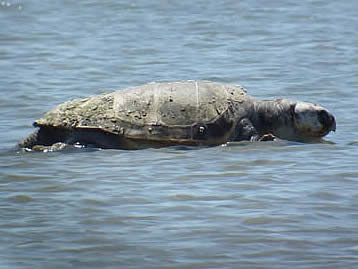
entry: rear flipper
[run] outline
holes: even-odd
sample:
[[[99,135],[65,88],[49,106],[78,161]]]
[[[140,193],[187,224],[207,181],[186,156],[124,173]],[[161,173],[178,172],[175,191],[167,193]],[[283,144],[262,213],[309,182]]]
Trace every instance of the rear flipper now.
[[[36,145],[33,146],[32,149],[25,148],[27,149],[24,150],[29,151],[34,151],[47,152],[62,151],[66,149],[72,149],[77,147],[71,145],[60,142],[59,142],[50,146]]]
[[[39,130],[36,130],[35,132],[31,134],[23,140],[18,143],[18,147],[21,148],[28,149],[32,149],[32,147],[38,144],[39,136]]]
[[[41,128],[30,135],[22,141],[18,143],[19,148],[21,148],[29,150],[36,150],[36,148],[47,147],[55,146],[56,148],[55,144],[59,143],[63,144],[67,144],[69,135],[69,131],[60,131],[55,128],[41,127],[39,127]],[[39,150],[43,151],[42,149]]]

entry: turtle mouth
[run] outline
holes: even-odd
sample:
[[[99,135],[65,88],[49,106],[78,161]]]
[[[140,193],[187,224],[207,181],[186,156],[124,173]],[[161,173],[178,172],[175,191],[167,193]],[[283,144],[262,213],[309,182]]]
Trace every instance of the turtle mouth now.
[[[319,130],[314,131],[314,130],[308,127],[309,128],[298,129],[301,131],[299,131],[301,139],[299,140],[307,140],[307,141],[311,140],[315,140],[320,139],[327,135],[332,131],[335,132],[336,130],[336,125],[335,121],[328,125],[324,125],[324,126],[321,130],[317,131]]]

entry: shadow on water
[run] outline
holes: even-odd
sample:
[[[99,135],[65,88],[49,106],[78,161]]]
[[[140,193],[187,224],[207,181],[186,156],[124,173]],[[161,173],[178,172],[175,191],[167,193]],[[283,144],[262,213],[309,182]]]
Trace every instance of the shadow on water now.
[[[196,151],[205,149],[216,148],[238,147],[265,148],[278,147],[295,146],[309,144],[326,144],[335,145],[336,143],[329,140],[321,139],[317,141],[307,142],[301,142],[291,141],[279,139],[275,139],[274,141],[254,142],[249,141],[229,142],[215,147],[201,146],[189,146],[181,145],[159,148],[148,148],[155,151],[165,152]],[[76,144],[72,145],[61,143],[56,143],[55,145],[43,147],[41,146],[35,149],[19,148],[17,144],[10,148],[4,148],[0,149],[0,155],[16,154],[37,153],[49,153],[58,152],[65,153],[94,152],[102,150],[106,150],[90,145],[86,145]],[[358,145],[358,141],[353,141],[347,144],[355,146]],[[136,150],[124,150],[127,151],[138,151]]]
[[[336,143],[329,140],[322,139],[313,141],[304,141],[306,142],[293,141],[285,140],[276,138],[274,141],[261,141],[255,142],[247,141],[233,142],[229,142],[222,146],[244,146],[244,147],[252,145],[259,146],[270,146],[268,147],[275,146],[293,146],[311,144],[336,144]]]

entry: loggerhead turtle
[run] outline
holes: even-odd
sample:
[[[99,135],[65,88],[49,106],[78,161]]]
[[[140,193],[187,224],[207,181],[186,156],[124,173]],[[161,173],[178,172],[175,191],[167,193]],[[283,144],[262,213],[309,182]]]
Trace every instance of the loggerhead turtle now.
[[[43,149],[57,143],[89,145],[102,148],[139,149],[151,147],[160,147],[176,145],[199,146],[215,146],[231,141],[240,141],[244,140],[253,141],[271,139],[275,137],[282,139],[305,142],[318,140],[336,128],[335,118],[329,111],[320,106],[304,102],[296,102],[285,99],[267,100],[260,100],[249,95],[242,86],[224,84],[207,81],[182,81],[178,82],[169,82],[149,83],[142,86],[125,89],[102,95],[79,99],[63,103],[47,113],[33,124],[38,130],[19,143],[20,147],[30,149]]]

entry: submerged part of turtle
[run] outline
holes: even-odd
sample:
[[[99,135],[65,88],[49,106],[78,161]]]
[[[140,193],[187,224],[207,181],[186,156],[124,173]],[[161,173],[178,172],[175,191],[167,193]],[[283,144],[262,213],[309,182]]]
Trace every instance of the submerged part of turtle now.
[[[283,139],[299,141],[307,141],[318,140],[336,128],[335,119],[331,113],[323,107],[308,103],[280,99],[268,101],[258,99],[248,95],[244,87],[205,81],[182,81],[173,82],[150,83],[142,86],[116,91],[108,94],[70,101],[60,105],[47,113],[40,119],[34,122],[34,126],[40,129],[18,144],[21,147],[31,149],[40,146],[49,146],[58,143],[89,145],[102,148],[141,149],[151,147],[160,147],[176,145],[199,146],[215,146],[231,141],[249,140],[250,141],[265,140],[269,137],[277,137]]]

